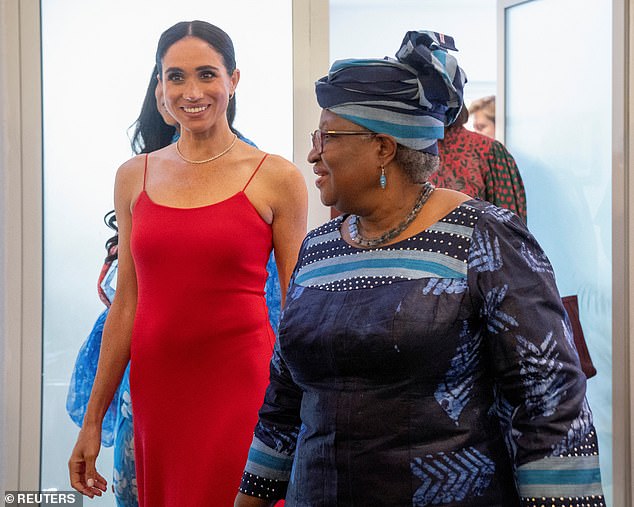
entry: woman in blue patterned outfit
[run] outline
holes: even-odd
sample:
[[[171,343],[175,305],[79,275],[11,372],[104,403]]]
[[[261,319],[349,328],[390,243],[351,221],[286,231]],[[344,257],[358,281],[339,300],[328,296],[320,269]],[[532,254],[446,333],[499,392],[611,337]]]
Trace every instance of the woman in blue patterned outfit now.
[[[436,141],[462,107],[462,86],[467,79],[448,49],[454,49],[452,38],[433,32],[408,32],[395,59],[344,60],[335,62],[328,75],[316,83],[317,99],[323,110],[308,159],[313,164],[322,201],[344,213],[308,234],[303,244],[282,314],[278,341],[271,365],[271,377],[235,507],[266,506],[284,496],[288,507],[403,506],[604,506],[600,479],[597,440],[585,394],[585,381],[549,261],[520,218],[511,212],[451,190],[434,188],[425,181],[438,165]]]

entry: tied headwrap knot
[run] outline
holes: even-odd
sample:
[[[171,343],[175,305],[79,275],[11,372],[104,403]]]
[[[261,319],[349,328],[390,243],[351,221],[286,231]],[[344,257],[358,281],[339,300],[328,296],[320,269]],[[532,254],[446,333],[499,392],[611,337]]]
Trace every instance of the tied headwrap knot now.
[[[458,114],[463,102],[463,87],[466,82],[466,77],[456,60],[447,50],[456,50],[452,37],[428,31],[409,31],[396,54],[396,59],[386,57],[382,59],[348,59],[335,61],[328,74],[316,83],[317,100],[320,106],[374,132],[391,134],[398,143],[416,150],[437,154],[436,140],[444,137],[444,127],[452,123]]]

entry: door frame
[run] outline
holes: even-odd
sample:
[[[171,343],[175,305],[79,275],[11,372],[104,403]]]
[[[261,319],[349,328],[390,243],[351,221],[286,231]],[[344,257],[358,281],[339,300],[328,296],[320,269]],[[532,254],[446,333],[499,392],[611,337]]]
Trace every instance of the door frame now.
[[[629,55],[634,55],[634,40],[629,36],[634,23],[634,11],[629,8],[630,0],[612,0],[612,70],[612,294],[612,462],[613,484],[612,500],[614,506],[634,505],[634,472],[632,465],[634,458],[634,406],[632,398],[634,391],[634,348],[630,343],[630,337],[634,335],[634,323],[631,318],[631,301],[634,301],[634,291],[631,274],[634,268],[634,248],[630,243],[629,224],[634,223],[634,207],[629,207],[630,197],[634,195],[634,178],[629,177],[630,168],[634,167],[634,159],[631,149],[634,145],[634,119],[630,113],[630,109],[634,103],[634,83],[631,78],[634,67]],[[505,138],[506,46],[506,10],[525,3],[542,0],[497,0],[498,73],[496,103],[496,137],[503,142]]]

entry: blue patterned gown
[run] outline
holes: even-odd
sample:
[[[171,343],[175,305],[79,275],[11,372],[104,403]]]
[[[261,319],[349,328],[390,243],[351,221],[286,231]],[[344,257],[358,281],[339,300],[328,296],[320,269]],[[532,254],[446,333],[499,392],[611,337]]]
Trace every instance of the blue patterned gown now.
[[[538,244],[515,214],[482,201],[467,201],[422,233],[389,246],[360,250],[344,242],[339,231],[344,217],[338,217],[308,234],[302,247],[279,326],[279,337],[271,364],[271,378],[240,489],[245,493],[270,499],[285,496],[287,507],[406,506],[603,506],[596,436],[585,394],[585,382],[550,264]]]

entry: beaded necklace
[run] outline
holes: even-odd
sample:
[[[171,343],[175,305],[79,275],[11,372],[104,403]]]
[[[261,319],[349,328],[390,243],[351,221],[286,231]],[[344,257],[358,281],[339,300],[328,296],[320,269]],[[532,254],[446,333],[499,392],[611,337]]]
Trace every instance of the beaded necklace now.
[[[395,227],[389,230],[376,238],[366,238],[360,233],[358,225],[359,217],[353,214],[349,216],[348,229],[351,240],[358,245],[365,247],[373,247],[381,245],[389,241],[397,236],[410,225],[419,213],[424,205],[435,190],[435,186],[426,181],[418,196],[414,206],[402,222]]]

